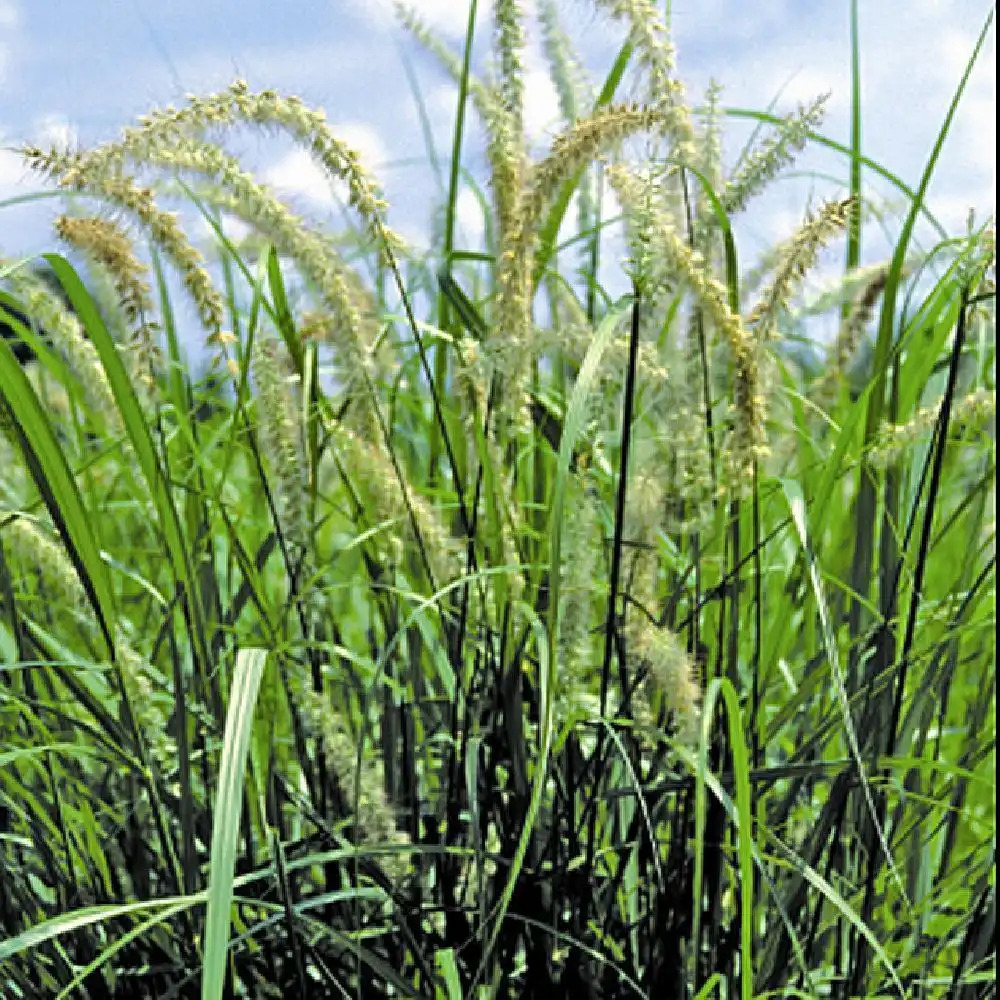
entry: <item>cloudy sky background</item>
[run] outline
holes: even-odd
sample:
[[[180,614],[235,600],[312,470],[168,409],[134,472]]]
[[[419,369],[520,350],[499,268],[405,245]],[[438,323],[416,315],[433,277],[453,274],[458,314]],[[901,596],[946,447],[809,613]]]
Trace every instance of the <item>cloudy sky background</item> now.
[[[272,87],[324,108],[339,134],[359,149],[388,192],[392,221],[408,238],[426,245],[435,187],[406,65],[411,64],[439,150],[447,155],[455,107],[455,91],[435,62],[396,28],[385,0],[313,0],[279,3],[237,0],[0,0],[0,148],[0,216],[0,256],[21,256],[53,248],[47,225],[55,203],[9,203],[41,187],[8,148],[24,142],[100,142],[114,137],[119,128],[152,107],[180,101],[186,93],[219,90],[240,75],[256,89]],[[850,97],[849,0],[805,3],[800,0],[673,0],[673,26],[681,73],[695,103],[712,77],[722,84],[725,105],[786,111],[822,92],[832,91],[825,133],[846,143]],[[992,4],[979,0],[869,0],[860,4],[865,152],[915,187],[946,110]],[[995,31],[991,29],[986,49],[970,82],[931,189],[930,206],[950,231],[961,231],[971,207],[980,219],[995,212]],[[842,193],[848,167],[836,157],[809,154],[799,165],[814,174],[781,183],[738,231],[745,256],[791,231],[808,202]],[[248,165],[272,184],[299,210],[339,227],[341,216],[330,187],[301,153],[261,135],[238,147]],[[566,25],[599,83],[622,37],[586,0],[558,0]],[[544,68],[537,28],[529,34],[527,58],[528,125],[540,149],[557,122],[557,102]],[[459,46],[466,18],[466,0],[414,0],[426,20]],[[474,244],[480,236],[474,199],[466,194],[461,203],[466,240]],[[737,126],[725,150],[731,160],[745,135]],[[484,17],[480,53],[486,49],[490,26]],[[468,162],[475,168],[475,148],[470,145]]]

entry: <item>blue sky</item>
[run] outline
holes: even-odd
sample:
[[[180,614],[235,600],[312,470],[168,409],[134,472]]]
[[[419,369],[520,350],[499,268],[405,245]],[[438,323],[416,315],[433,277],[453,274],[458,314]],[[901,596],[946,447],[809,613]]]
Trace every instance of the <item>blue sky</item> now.
[[[239,0],[0,0],[0,146],[51,140],[90,143],[109,139],[136,115],[194,92],[217,90],[241,75],[255,88],[272,87],[323,107],[342,136],[359,148],[386,188],[396,226],[417,243],[425,239],[434,185],[401,52],[411,60],[439,147],[447,149],[455,92],[437,66],[396,28],[383,0],[312,0],[280,3]],[[682,75],[695,102],[712,76],[723,84],[725,104],[763,109],[776,99],[783,112],[823,91],[833,91],[825,132],[847,141],[849,98],[848,0],[673,0],[673,25]],[[915,184],[990,5],[982,0],[860,0],[865,151],[909,183]],[[981,217],[995,211],[995,51],[992,30],[984,58],[975,72],[932,188],[931,206],[951,230],[960,230],[970,207]],[[328,187],[300,154],[265,137],[255,137],[239,146],[248,164],[311,217],[340,219]],[[747,243],[762,245],[792,229],[807,202],[834,192],[847,167],[835,159],[812,156],[801,166],[835,175],[830,182],[814,178],[782,184],[744,228]],[[565,19],[598,81],[619,36],[586,0],[559,0]],[[35,253],[52,245],[42,218],[49,206],[0,208],[0,255]],[[529,125],[540,145],[553,126],[557,107],[534,39],[527,52]],[[457,42],[465,24],[465,0],[415,0],[427,21]],[[0,201],[40,188],[11,152],[0,151]],[[474,211],[464,213],[469,240],[477,239]],[[733,140],[726,148],[731,157],[741,144]]]

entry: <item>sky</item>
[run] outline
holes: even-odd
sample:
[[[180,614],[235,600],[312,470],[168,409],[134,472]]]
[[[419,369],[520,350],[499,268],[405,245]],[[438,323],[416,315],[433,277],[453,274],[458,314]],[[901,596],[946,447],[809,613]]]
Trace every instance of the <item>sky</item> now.
[[[439,151],[449,149],[456,94],[443,71],[395,25],[386,0],[300,0],[282,3],[236,0],[0,0],[0,256],[30,255],[53,247],[46,220],[54,213],[53,201],[20,203],[22,196],[42,189],[9,148],[25,142],[94,143],[114,138],[120,128],[151,108],[181,101],[186,93],[216,91],[241,76],[255,89],[270,87],[324,108],[337,133],[358,149],[387,192],[391,222],[416,245],[426,245],[436,188],[418,112],[418,93]],[[724,105],[785,112],[820,93],[831,92],[824,133],[845,143],[850,133],[850,0],[672,0],[672,26],[680,73],[696,103],[712,78],[722,84]],[[981,0],[859,0],[864,151],[913,187],[917,184],[953,94],[992,5]],[[945,146],[930,192],[930,206],[950,232],[961,232],[970,209],[981,219],[995,212],[995,32],[992,27]],[[264,135],[244,139],[239,149],[247,165],[308,217],[342,226],[334,191],[303,154]],[[782,182],[739,232],[750,252],[790,233],[808,203],[843,192],[847,167],[841,158],[812,154],[800,164],[811,175]],[[563,19],[596,83],[602,79],[622,36],[587,0],[558,0]],[[527,124],[537,149],[542,150],[557,126],[556,97],[547,81],[537,27],[529,27],[526,57]],[[425,20],[458,46],[465,30],[467,0],[414,0]],[[468,192],[459,203],[465,239],[473,245],[482,235],[474,198]],[[724,150],[730,160],[739,152],[743,136],[738,125]],[[481,0],[482,39],[489,38],[488,2]],[[468,157],[474,172],[478,161],[473,142]]]

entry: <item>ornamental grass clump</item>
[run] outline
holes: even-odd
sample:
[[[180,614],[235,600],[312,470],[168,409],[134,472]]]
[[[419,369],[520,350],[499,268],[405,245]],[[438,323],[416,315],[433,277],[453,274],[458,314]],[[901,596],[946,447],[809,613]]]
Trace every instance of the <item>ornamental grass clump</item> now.
[[[157,111],[93,149],[25,149],[26,162],[71,197],[55,229],[69,256],[44,255],[59,290],[43,286],[33,264],[0,264],[0,959],[2,996],[407,997],[975,996],[995,978],[993,773],[995,760],[995,248],[990,224],[922,245],[927,191],[951,118],[915,188],[881,171],[906,210],[888,260],[870,267],[861,252],[876,201],[857,129],[847,148],[823,133],[823,97],[785,115],[735,110],[717,83],[692,107],[661,8],[645,0],[599,0],[622,45],[598,87],[590,84],[554,4],[496,0],[487,27],[490,58],[474,60],[478,20],[456,53],[403,4],[399,21],[459,90],[444,204],[433,207],[430,249],[403,244],[377,181],[318,108],[245,82]],[[348,223],[337,233],[289,208],[235,151],[244,132],[279,135],[307,152],[346,204]],[[798,227],[755,260],[746,259],[739,216],[815,142],[843,152],[844,184],[824,173]],[[526,129],[537,33],[563,118],[544,139]],[[464,246],[455,219],[467,190],[484,212],[482,244]],[[847,262],[829,294],[812,299],[808,279],[838,253]],[[744,152],[734,158],[725,139],[733,116],[757,126]],[[196,374],[185,352],[201,336],[210,342],[208,371]],[[832,319],[828,342],[811,325],[821,312]],[[862,120],[856,58],[852,120]]]

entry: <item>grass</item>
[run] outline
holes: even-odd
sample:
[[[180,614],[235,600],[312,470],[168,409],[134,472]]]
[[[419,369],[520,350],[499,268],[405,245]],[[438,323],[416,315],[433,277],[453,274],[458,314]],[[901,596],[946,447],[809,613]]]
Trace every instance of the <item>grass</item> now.
[[[150,116],[116,142],[81,152],[25,149],[27,162],[67,190],[61,252],[44,255],[64,300],[21,262],[0,266],[0,319],[37,349],[38,363],[23,366],[0,340],[0,991],[5,997],[737,997],[995,997],[995,249],[992,223],[919,249],[913,237],[965,83],[993,22],[987,20],[917,186],[911,189],[863,155],[856,9],[852,4],[853,130],[847,147],[822,134],[820,104],[783,116],[723,107],[713,91],[693,110],[674,72],[668,28],[643,0],[597,3],[630,31],[601,88],[582,89],[550,4],[540,5],[566,126],[545,156],[529,157],[521,124],[521,17],[515,3],[496,2],[496,79],[473,75],[474,9],[462,53],[448,53],[410,17],[409,27],[460,83],[441,228],[429,255],[410,250],[393,233],[376,184],[312,109],[244,84]],[[222,146],[230,126],[284,131],[348,189],[354,227],[333,239],[280,204]],[[757,267],[743,264],[731,219],[810,143],[840,151],[847,180]],[[474,114],[489,140],[485,249],[462,247],[455,226]],[[862,268],[868,177],[879,174],[908,198],[889,261]],[[840,321],[834,342],[810,341],[802,278],[840,244],[844,273],[824,304]],[[182,355],[188,313],[203,326],[214,357],[211,377],[195,380]],[[756,119],[758,134],[735,162],[722,163],[719,134],[729,116]],[[201,217],[216,233],[206,261],[179,221]],[[251,237],[233,243],[220,220],[231,214],[250,224]]]

